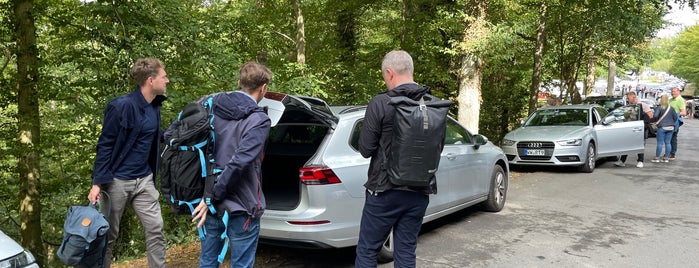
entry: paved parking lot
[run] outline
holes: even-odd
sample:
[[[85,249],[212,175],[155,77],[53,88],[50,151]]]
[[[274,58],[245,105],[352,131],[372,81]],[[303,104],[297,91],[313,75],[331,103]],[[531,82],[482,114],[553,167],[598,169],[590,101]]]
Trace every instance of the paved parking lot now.
[[[615,167],[612,162],[601,162],[592,175],[559,168],[531,168],[515,170],[522,174],[511,181],[508,201],[504,210],[499,213],[486,213],[471,208],[424,226],[418,245],[418,267],[697,267],[699,263],[699,170],[699,145],[694,141],[699,139],[699,120],[689,120],[680,130],[678,159],[669,163],[650,163],[655,151],[655,138],[649,139],[646,148],[646,166],[640,169],[635,167],[636,156],[629,156],[627,167]],[[264,246],[257,252],[264,255],[265,263],[257,263],[259,267],[353,267],[353,249],[329,250],[306,250]],[[379,267],[393,267],[392,262]]]

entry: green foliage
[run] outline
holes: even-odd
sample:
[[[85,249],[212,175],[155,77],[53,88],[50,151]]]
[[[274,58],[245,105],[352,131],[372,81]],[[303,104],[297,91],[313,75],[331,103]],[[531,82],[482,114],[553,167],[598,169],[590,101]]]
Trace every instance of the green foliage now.
[[[696,25],[681,33],[677,40],[676,45],[671,53],[672,59],[669,70],[672,74],[686,79],[692,83],[699,83],[699,55],[697,55],[697,51],[699,51],[699,26]]]
[[[35,11],[41,68],[39,81],[41,122],[42,218],[43,237],[52,253],[60,242],[63,219],[69,205],[84,204],[90,186],[95,144],[100,133],[103,110],[111,98],[130,92],[135,86],[129,75],[131,64],[139,57],[158,57],[165,63],[170,82],[162,114],[165,128],[187,103],[213,92],[236,90],[239,65],[255,59],[269,66],[275,75],[269,90],[321,98],[334,105],[366,104],[373,95],[386,90],[380,71],[381,61],[386,52],[395,49],[408,50],[415,62],[415,81],[431,87],[433,94],[453,100],[459,93],[457,74],[464,51],[476,52],[483,62],[480,130],[496,143],[525,116],[534,44],[531,40],[538,26],[540,1],[491,0],[487,4],[489,36],[465,45],[464,30],[471,1],[426,0],[390,1],[298,1],[305,19],[306,63],[296,62],[296,17],[290,1],[106,0],[87,1],[67,0],[39,0]],[[588,50],[593,43],[601,66],[610,58],[616,59],[620,66],[627,69],[646,64],[652,59],[687,59],[672,62],[672,73],[684,74],[693,70],[697,39],[695,31],[684,36],[671,55],[665,54],[675,43],[646,44],[648,36],[659,27],[664,10],[659,1],[544,0],[550,7],[542,80],[579,77]],[[17,95],[14,84],[16,73],[11,2],[0,0],[0,63],[9,62],[0,72],[0,136],[5,137],[0,142],[0,195],[11,197],[0,200],[0,226],[11,235],[18,235],[19,185],[17,167]],[[130,209],[122,219],[121,235],[114,252],[118,259],[143,254],[145,249],[142,227]],[[169,245],[191,242],[196,239],[196,230],[188,218],[174,216],[163,203],[166,239]],[[60,265],[52,261],[50,267]]]

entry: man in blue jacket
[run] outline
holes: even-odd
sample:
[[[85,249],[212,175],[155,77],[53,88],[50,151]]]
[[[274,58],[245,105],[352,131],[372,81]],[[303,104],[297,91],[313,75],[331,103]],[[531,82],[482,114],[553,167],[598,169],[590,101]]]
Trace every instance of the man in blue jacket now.
[[[199,226],[205,226],[206,236],[201,245],[200,267],[219,267],[218,256],[224,246],[224,241],[219,238],[224,231],[228,234],[232,267],[253,267],[260,229],[260,219],[266,206],[261,184],[261,168],[263,151],[271,126],[271,121],[263,108],[258,106],[267,90],[272,74],[268,68],[256,62],[248,62],[241,67],[238,85],[239,91],[216,94],[213,100],[215,142],[214,155],[217,168],[223,169],[215,184],[212,202],[218,210],[226,210],[229,215],[226,228],[221,218],[210,214],[206,204],[203,200],[193,212],[193,222],[199,222]]]
[[[110,226],[108,248],[105,267],[109,267],[112,256],[112,244],[118,237],[121,217],[127,205],[131,205],[144,226],[148,263],[150,267],[164,267],[166,255],[165,242],[163,231],[163,222],[159,200],[159,193],[155,186],[154,178],[156,177],[160,140],[163,133],[160,127],[161,120],[160,111],[169,80],[161,61],[154,58],[143,58],[137,60],[132,68],[131,73],[138,85],[132,93],[112,99],[105,110],[102,130],[97,144],[92,181],[92,187],[87,197],[92,204],[101,198],[100,191],[109,193],[109,205],[105,206],[110,208],[108,219]]]

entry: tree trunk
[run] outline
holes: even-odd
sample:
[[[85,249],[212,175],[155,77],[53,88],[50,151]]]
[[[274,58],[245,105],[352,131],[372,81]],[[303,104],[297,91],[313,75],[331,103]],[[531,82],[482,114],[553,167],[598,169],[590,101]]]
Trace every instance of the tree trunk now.
[[[334,4],[340,5],[337,13],[336,32],[338,39],[338,44],[339,56],[338,65],[345,70],[352,70],[357,63],[356,57],[358,48],[357,41],[357,36],[358,26],[357,19],[359,10],[353,5],[359,3],[351,1],[341,1]],[[341,71],[336,73],[336,90],[341,97],[338,101],[347,103],[352,102],[352,96],[355,91],[353,83],[352,74]]]
[[[16,87],[18,98],[18,129],[19,140],[18,149],[20,190],[19,194],[20,204],[21,244],[33,253],[42,267],[46,257],[46,252],[42,242],[40,187],[40,131],[39,98],[37,86],[39,62],[36,40],[36,29],[33,14],[33,0],[14,0],[15,32],[17,51],[17,82]]]
[[[462,61],[462,65],[459,72],[461,77],[460,77],[458,101],[459,105],[458,114],[458,118],[460,123],[473,133],[478,133],[479,129],[480,106],[482,100],[480,86],[481,88],[481,70],[479,64],[479,59],[474,55],[464,55]]]
[[[539,9],[540,13],[539,20],[539,24],[537,28],[535,49],[534,54],[534,60],[532,76],[532,81],[530,87],[530,91],[528,111],[528,115],[532,113],[536,110],[538,101],[538,96],[541,79],[543,56],[543,52],[545,44],[547,13],[547,6],[546,1],[542,1]]]
[[[586,97],[593,93],[594,89],[595,79],[595,74],[596,60],[597,60],[594,50],[595,52],[596,44],[591,44],[588,51],[586,69],[586,73],[584,85],[584,93]]]
[[[613,59],[609,59],[609,65],[607,81],[607,96],[612,96],[614,95],[615,77],[615,68],[616,64],[614,60]]]
[[[296,13],[297,21],[297,38],[296,42],[297,54],[297,63],[304,67],[305,64],[305,45],[306,41],[305,40],[304,19],[302,14],[302,10],[300,6],[300,0],[293,0],[293,6]]]
[[[457,99],[459,105],[458,114],[458,120],[463,125],[472,133],[479,133],[479,128],[480,106],[482,101],[481,86],[481,61],[475,53],[467,50],[462,57],[462,62],[458,77],[459,79],[459,93]],[[486,9],[489,1],[483,1],[473,0],[467,3],[465,12],[473,20],[467,20],[464,32],[463,42],[465,47],[469,47],[477,41],[485,39],[487,35]]]

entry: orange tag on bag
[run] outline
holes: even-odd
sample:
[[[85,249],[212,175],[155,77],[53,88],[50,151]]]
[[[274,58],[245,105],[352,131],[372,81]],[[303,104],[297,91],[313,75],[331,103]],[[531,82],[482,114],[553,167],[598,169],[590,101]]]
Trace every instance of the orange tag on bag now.
[[[88,227],[91,223],[91,219],[89,218],[84,218],[81,223],[83,225],[81,226]]]

